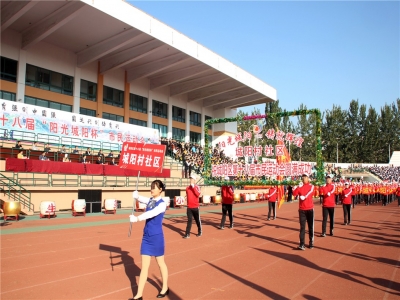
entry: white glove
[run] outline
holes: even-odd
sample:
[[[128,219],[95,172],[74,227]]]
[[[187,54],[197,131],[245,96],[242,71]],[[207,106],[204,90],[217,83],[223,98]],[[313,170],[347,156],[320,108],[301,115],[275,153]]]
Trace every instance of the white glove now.
[[[329,191],[327,194],[328,198],[331,194]]]
[[[138,222],[138,218],[136,216],[132,215],[130,215],[129,218],[130,218],[130,222],[133,223]]]
[[[305,200],[306,197],[304,196],[300,196],[300,200]]]
[[[137,190],[136,190],[132,193],[132,197],[135,199],[138,199],[139,198],[139,194]]]
[[[300,182],[299,185],[299,187],[302,187],[303,186],[303,182]]]
[[[194,184],[191,184],[191,187],[194,188]]]

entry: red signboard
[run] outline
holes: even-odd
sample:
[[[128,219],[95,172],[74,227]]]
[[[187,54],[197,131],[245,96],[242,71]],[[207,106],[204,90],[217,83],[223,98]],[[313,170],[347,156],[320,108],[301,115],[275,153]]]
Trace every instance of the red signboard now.
[[[123,142],[122,149],[119,161],[119,166],[122,168],[126,168],[136,170],[161,173],[163,168],[163,164],[166,147],[165,145],[155,144],[150,144],[127,142]]]

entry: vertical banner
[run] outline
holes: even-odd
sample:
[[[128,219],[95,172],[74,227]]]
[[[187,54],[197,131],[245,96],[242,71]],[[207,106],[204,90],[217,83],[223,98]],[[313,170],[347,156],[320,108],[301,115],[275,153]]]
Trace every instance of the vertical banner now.
[[[120,167],[130,169],[148,172],[152,172],[161,173],[163,169],[163,165],[166,148],[166,145],[148,144],[141,143],[123,142],[122,149],[119,164]]]

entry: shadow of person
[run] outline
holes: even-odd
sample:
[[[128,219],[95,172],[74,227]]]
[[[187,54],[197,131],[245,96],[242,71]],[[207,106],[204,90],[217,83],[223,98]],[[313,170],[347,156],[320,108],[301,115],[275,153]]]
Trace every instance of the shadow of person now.
[[[116,247],[108,245],[100,244],[99,249],[109,252],[110,263],[112,271],[114,271],[114,266],[118,266],[122,265],[124,267],[125,273],[129,280],[132,293],[134,297],[136,294],[137,286],[136,277],[139,277],[141,269],[136,265],[134,260],[132,256],[130,256],[128,251],[123,251],[120,247]],[[149,278],[146,280],[158,290],[160,289],[158,283]]]

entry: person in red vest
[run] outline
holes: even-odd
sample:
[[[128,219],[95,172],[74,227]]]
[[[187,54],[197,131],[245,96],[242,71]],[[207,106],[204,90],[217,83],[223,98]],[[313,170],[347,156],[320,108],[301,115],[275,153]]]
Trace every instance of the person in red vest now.
[[[314,248],[313,241],[314,243],[314,205],[312,196],[314,192],[314,186],[309,183],[309,178],[307,174],[302,174],[302,184],[295,188],[293,192],[295,196],[299,196],[299,209],[300,231],[300,244],[298,248],[300,250],[305,250],[305,226],[307,221],[308,226],[309,240],[309,247],[310,249]]]
[[[396,194],[398,202],[398,206],[400,207],[400,185],[399,183],[396,190]]]
[[[192,223],[192,218],[194,218],[198,228],[198,232],[197,237],[202,236],[202,229],[200,217],[199,206],[199,197],[201,192],[199,186],[195,184],[196,180],[196,175],[190,175],[190,185],[186,188],[187,202],[187,216],[188,218],[187,223],[186,232],[183,238],[187,239],[190,238],[190,234]]]
[[[330,175],[329,175],[327,176],[326,177],[326,183],[324,187],[323,188],[324,199],[323,200],[323,213],[322,232],[321,237],[325,237],[326,235],[326,228],[328,216],[329,214],[330,224],[330,235],[333,236],[334,222],[335,197],[335,186],[336,185],[332,184],[332,179]]]
[[[222,205],[222,216],[221,223],[219,229],[223,230],[225,226],[225,222],[227,213],[228,213],[229,217],[230,224],[229,229],[233,229],[233,214],[232,209],[234,198],[234,190],[233,186],[229,185],[224,185],[221,187]],[[229,177],[225,177],[226,182],[227,181],[231,180],[230,179]]]
[[[342,191],[342,201],[344,216],[344,224],[342,225],[350,225],[351,221],[351,211],[352,201],[353,189],[354,188],[350,187],[348,182],[345,183],[345,187]]]
[[[277,194],[277,187],[275,186],[271,186],[270,190],[269,188],[268,201],[268,208],[269,206],[268,215],[268,221],[270,220],[271,212],[272,210],[273,212],[273,220],[277,219],[276,218],[276,212]]]

